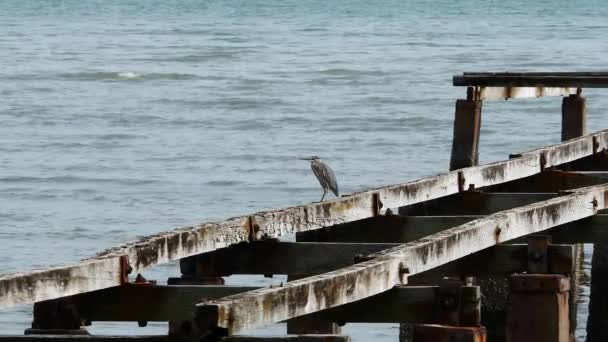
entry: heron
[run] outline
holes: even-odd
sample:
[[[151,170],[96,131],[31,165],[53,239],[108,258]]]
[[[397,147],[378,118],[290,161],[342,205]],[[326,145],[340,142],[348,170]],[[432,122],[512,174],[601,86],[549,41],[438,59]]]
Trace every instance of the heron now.
[[[338,184],[334,173],[330,167],[317,156],[310,156],[312,157],[302,158],[300,159],[303,160],[310,161],[312,170],[314,174],[318,180],[323,189],[323,193],[322,197],[320,201],[323,201],[326,195],[328,190],[331,190],[337,198],[339,195]]]

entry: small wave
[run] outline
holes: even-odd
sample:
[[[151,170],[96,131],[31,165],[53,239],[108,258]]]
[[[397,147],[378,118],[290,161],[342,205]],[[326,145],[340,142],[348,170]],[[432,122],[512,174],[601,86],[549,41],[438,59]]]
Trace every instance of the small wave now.
[[[197,78],[197,75],[176,73],[142,73],[131,71],[124,71],[122,72],[90,72],[68,73],[59,74],[58,76],[63,79],[81,81],[122,81],[137,80],[141,81],[152,80],[189,80]]]
[[[116,178],[98,178],[80,177],[69,175],[65,176],[38,177],[32,176],[14,176],[0,177],[0,183],[114,183],[124,185],[146,185],[155,183],[156,181],[140,179]]]
[[[382,71],[376,70],[360,70],[344,68],[329,68],[331,69],[326,69],[318,71],[317,73],[326,75],[337,76],[347,77],[360,76],[383,76],[388,73]]]
[[[245,184],[244,182],[236,181],[221,180],[217,180],[215,181],[209,181],[204,183],[204,185],[217,186],[230,186],[241,185]]]

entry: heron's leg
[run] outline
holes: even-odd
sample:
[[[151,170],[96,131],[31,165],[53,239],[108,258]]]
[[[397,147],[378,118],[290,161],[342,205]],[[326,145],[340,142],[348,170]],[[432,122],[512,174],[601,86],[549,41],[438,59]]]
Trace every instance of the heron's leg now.
[[[327,192],[327,190],[325,189],[323,189],[324,191],[321,199],[320,200],[321,203],[323,201],[325,196],[326,196]]]

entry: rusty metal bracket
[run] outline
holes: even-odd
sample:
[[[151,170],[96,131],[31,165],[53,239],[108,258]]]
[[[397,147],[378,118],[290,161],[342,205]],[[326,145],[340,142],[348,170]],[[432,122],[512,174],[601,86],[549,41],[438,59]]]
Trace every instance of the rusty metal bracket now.
[[[354,257],[354,262],[355,264],[364,262],[369,261],[374,259],[375,258],[369,255],[360,254],[356,254]]]
[[[598,140],[596,136],[592,136],[592,145],[593,153],[595,154],[597,153],[599,148],[599,144]]]
[[[120,268],[120,284],[123,285],[128,283],[128,275],[132,272],[133,268],[131,266],[129,262],[129,259],[127,255],[122,255],[119,260]]]
[[[439,284],[438,293],[438,301],[436,304],[436,321],[440,324],[445,324],[453,326],[460,326],[460,312],[462,289],[463,283],[459,279],[449,278],[443,278]]]
[[[545,167],[547,163],[547,160],[546,153],[544,152],[540,154],[540,158],[539,162],[540,164],[540,168],[541,172],[545,170]]]
[[[247,222],[246,228],[248,233],[248,238],[249,242],[252,242],[257,240],[257,234],[259,230],[259,226],[256,222],[254,217],[253,216],[249,216]]]
[[[459,192],[463,192],[464,190],[465,180],[466,182],[464,175],[462,171],[459,171],[457,174],[457,179]]]
[[[549,273],[549,262],[548,247],[552,241],[552,237],[549,235],[530,235],[528,238],[528,273],[541,274]]]
[[[382,209],[383,205],[379,198],[379,194],[377,193],[373,193],[372,196],[372,216],[375,217],[379,215],[380,213],[380,209]]]

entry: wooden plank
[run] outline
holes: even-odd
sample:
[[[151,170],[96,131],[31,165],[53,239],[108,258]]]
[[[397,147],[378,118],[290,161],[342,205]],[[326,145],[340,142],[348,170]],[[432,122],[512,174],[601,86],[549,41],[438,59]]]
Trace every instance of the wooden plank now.
[[[445,276],[472,276],[495,275],[509,275],[515,273],[520,273],[528,271],[528,266],[527,262],[528,254],[528,248],[526,244],[501,244],[494,247],[483,250],[469,255],[462,258],[424,272],[411,276],[411,283],[421,284],[426,283]],[[572,269],[573,257],[573,249],[571,245],[561,244],[554,244],[548,246],[548,268],[550,273],[570,273]]]
[[[399,208],[399,214],[406,216],[444,216],[467,215],[486,215],[505,210],[549,199],[559,195],[556,193],[493,193],[474,191],[465,191],[457,194],[408,206]]]
[[[548,167],[555,166],[589,156],[608,147],[608,129],[559,144],[524,153],[520,157],[487,165],[467,168],[444,174],[358,193],[319,203],[315,203],[271,211],[259,212],[253,215],[233,218],[219,223],[208,223],[157,234],[110,249],[78,264],[27,273],[8,274],[0,276],[0,308],[46,300],[121,285],[114,274],[121,274],[120,257],[127,256],[133,271],[138,272],[145,268],[221,248],[244,241],[255,240],[265,237],[277,237],[289,234],[377,216],[380,208],[396,208],[450,195],[465,189],[494,185],[533,175]],[[99,274],[111,276],[99,278]]]
[[[361,242],[380,243],[402,243],[412,241],[435,233],[442,230],[456,226],[482,217],[478,215],[446,216],[412,216],[390,215],[381,215],[372,218],[346,223],[324,228],[296,233],[298,241],[342,242],[349,243]]]
[[[236,274],[254,274],[271,275],[275,274],[298,275],[310,275],[328,272],[340,268],[352,265],[355,256],[359,254],[367,255],[384,249],[397,246],[393,243],[321,243],[262,241],[255,242],[241,244],[196,256],[196,263],[203,264],[209,273],[221,276]]]
[[[352,302],[386,291],[396,285],[406,283],[408,275],[414,275],[500,243],[594,215],[598,208],[604,208],[604,193],[608,190],[608,186],[596,186],[579,190],[571,194],[522,207],[501,212],[392,249],[377,253],[373,259],[339,270],[295,281],[278,288],[262,289],[223,298],[216,301],[197,305],[196,322],[203,328],[210,326],[222,328],[230,335],[242,330],[315,312]]]
[[[258,287],[202,285],[139,286],[135,285],[127,285],[79,295],[73,297],[75,303],[77,303],[80,316],[91,321],[163,321],[192,319],[192,306],[203,298],[211,300],[260,288]]]
[[[592,171],[573,171],[547,170],[539,174],[513,181],[489,187],[485,187],[481,190],[485,192],[507,192],[511,193],[518,192],[552,192],[556,193],[567,190],[602,184],[608,182],[608,172]]]
[[[549,72],[545,73],[468,73],[453,76],[453,86],[463,86],[508,87],[562,87],[585,88],[604,88],[608,87],[608,75],[602,74],[583,74],[574,72],[572,73],[554,73]]]
[[[450,171],[466,167],[478,165],[478,152],[481,121],[482,101],[470,99],[458,99],[455,105],[455,116],[454,123],[452,147],[450,163]]]
[[[87,261],[77,264],[24,273],[15,273],[0,275],[0,308],[31,303],[48,299],[72,295],[97,289],[121,285],[121,262],[119,257],[112,257]]]
[[[321,236],[323,242],[342,242],[355,243],[365,241],[372,241],[376,243],[404,243],[416,240],[483,217],[478,215],[446,216],[414,216],[404,217],[397,215],[379,216],[369,220],[367,226],[364,221],[353,226],[346,224],[307,232],[299,233],[307,237],[314,235]],[[554,243],[562,244],[608,242],[608,214],[598,214],[597,215],[547,230],[544,234],[551,235]],[[385,226],[381,224],[385,222],[391,223]],[[524,238],[521,243],[525,242]]]
[[[192,319],[193,306],[203,298],[207,300],[218,299],[225,296],[257,289],[252,287],[194,285],[192,286],[153,286],[139,287],[133,286],[103,290],[98,293],[91,293],[75,296],[75,301],[82,317],[92,322],[99,321],[155,321],[160,322],[179,319]],[[437,286],[399,286],[373,297],[366,298],[360,301],[302,317],[315,321],[332,322],[383,322],[387,323],[392,322],[432,323],[436,322],[434,307],[438,305]]]
[[[446,298],[440,296],[439,286],[402,286],[398,285],[385,292],[355,302],[306,315],[300,317],[315,322],[333,321],[341,324],[352,323],[398,323],[403,322],[421,324],[440,323],[443,311],[441,301]],[[467,300],[480,301],[479,287],[475,286],[462,286],[462,294]],[[457,313],[459,319],[467,319],[479,316],[478,308],[465,313],[469,316]]]
[[[225,249],[199,255],[199,262],[203,263],[209,271],[221,276],[236,274],[255,274],[270,275],[274,274],[311,275],[327,272],[352,265],[358,256],[364,256],[381,250],[398,246],[398,243],[321,243],[291,242],[257,242],[248,244],[241,244]],[[527,244],[502,244],[494,247],[471,255],[426,272],[448,276],[494,274],[509,274],[527,271]],[[569,273],[572,264],[565,265],[566,261],[572,259],[572,251],[570,245],[550,245],[549,267],[553,273]]]

